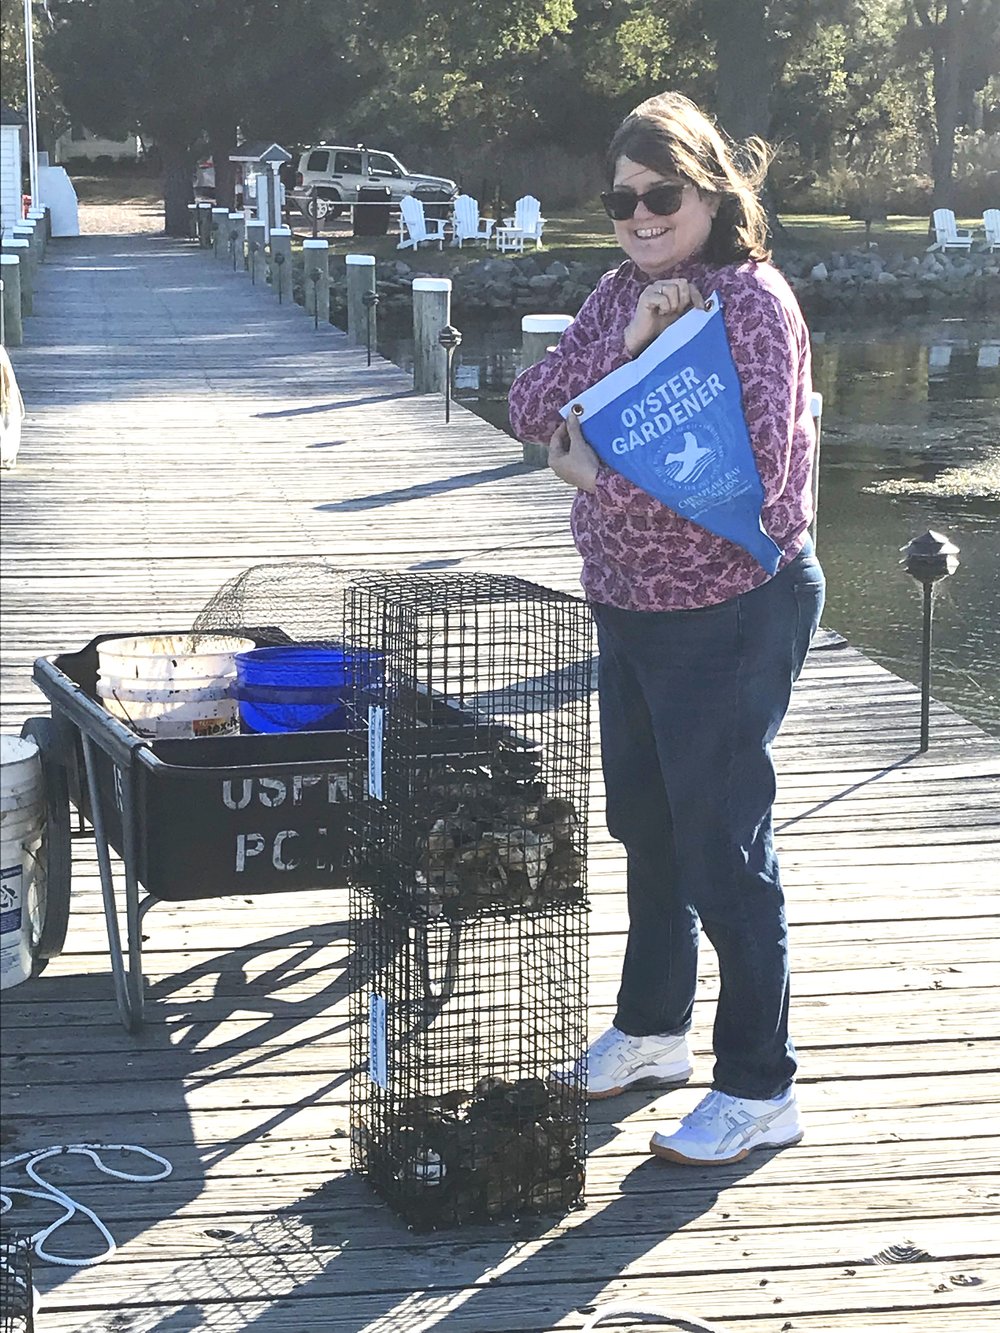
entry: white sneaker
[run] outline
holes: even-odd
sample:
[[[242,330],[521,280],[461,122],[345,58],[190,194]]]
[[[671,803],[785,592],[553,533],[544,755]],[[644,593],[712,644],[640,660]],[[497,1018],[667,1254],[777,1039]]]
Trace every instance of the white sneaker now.
[[[676,1162],[701,1165],[723,1164],[739,1161],[755,1148],[790,1146],[804,1137],[794,1090],[790,1088],[785,1094],[773,1100],[754,1100],[735,1097],[716,1090],[710,1092],[681,1122],[680,1128],[671,1134],[654,1133],[650,1142],[650,1151],[657,1156]]]
[[[559,1081],[574,1084],[585,1078],[589,1099],[603,1099],[623,1093],[627,1088],[667,1086],[684,1082],[692,1071],[686,1035],[655,1035],[638,1037],[624,1033],[612,1026],[591,1044],[585,1056],[571,1072],[552,1075]]]

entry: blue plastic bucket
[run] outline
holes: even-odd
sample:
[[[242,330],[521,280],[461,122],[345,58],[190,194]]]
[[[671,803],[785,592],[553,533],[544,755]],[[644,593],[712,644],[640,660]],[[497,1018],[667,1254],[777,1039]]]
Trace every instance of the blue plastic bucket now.
[[[238,703],[242,730],[255,733],[272,733],[346,729],[364,702],[364,695],[383,682],[384,654],[350,647],[330,647],[293,644],[252,650],[235,656],[237,674],[233,694]]]

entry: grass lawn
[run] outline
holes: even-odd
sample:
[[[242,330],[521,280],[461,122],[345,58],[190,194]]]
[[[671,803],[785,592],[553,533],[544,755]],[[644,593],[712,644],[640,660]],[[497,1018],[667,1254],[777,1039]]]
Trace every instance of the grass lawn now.
[[[590,205],[547,217],[543,248],[536,253],[540,259],[613,265],[618,254],[609,221],[596,200]],[[786,232],[777,245],[778,250],[790,248],[825,254],[866,246],[864,223],[843,216],[816,214],[782,214],[781,220]],[[73,180],[80,202],[107,205],[157,204],[163,199],[160,179],[123,175],[114,176],[74,175]],[[928,244],[928,218],[893,215],[884,223],[873,223],[870,236],[884,254],[900,251],[905,255],[922,255]],[[414,265],[417,261],[415,250],[398,250],[395,230],[386,237],[352,238],[349,220],[343,217],[319,233],[329,240],[332,254],[371,252],[380,260],[399,259]],[[459,264],[486,253],[481,247],[470,245],[459,250],[446,246],[442,254],[429,246],[419,250],[419,268],[431,273],[447,273]],[[311,234],[311,224],[298,213],[292,215],[291,228],[300,237]],[[958,227],[980,231],[982,218],[959,218]],[[490,257],[505,258],[490,250]]]
[[[614,265],[620,253],[614,239],[611,224],[596,200],[593,205],[548,217],[544,231],[544,244],[540,252],[527,248],[524,252],[551,261]],[[844,216],[812,214],[787,214],[780,217],[786,233],[776,244],[776,250],[798,249],[823,255],[866,246],[865,223]],[[884,223],[873,224],[870,235],[883,254],[900,252],[906,256],[924,254],[929,243],[927,217],[893,215]],[[398,251],[395,231],[386,237],[352,239],[349,222],[342,218],[320,233],[330,240],[331,253],[372,252],[378,260],[400,259],[413,265],[418,262],[412,249]],[[447,273],[458,264],[486,253],[481,246],[468,246],[458,250],[445,246],[443,253],[431,247],[420,247],[419,267],[432,273]],[[299,217],[292,220],[293,231],[301,235],[312,234],[306,219]],[[981,218],[959,219],[958,227],[981,231]],[[490,257],[506,258],[491,250]]]

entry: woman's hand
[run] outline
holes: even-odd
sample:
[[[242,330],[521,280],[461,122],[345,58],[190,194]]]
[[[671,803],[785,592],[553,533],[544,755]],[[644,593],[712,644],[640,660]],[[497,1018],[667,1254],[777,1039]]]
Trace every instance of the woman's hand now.
[[[555,474],[568,484],[590,493],[595,492],[600,461],[596,453],[584,438],[577,415],[571,411],[568,420],[562,423],[551,437],[548,448],[548,465]]]
[[[646,287],[640,295],[635,313],[625,331],[624,338],[626,349],[633,358],[643,351],[659,334],[690,308],[705,309],[705,302],[700,292],[686,279],[659,279]]]

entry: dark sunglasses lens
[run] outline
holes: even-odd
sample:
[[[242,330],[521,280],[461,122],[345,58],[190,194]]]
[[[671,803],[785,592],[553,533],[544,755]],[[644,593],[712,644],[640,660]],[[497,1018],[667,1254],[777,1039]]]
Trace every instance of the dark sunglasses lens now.
[[[669,216],[677,212],[683,199],[684,185],[680,183],[669,183],[654,187],[640,196],[629,190],[615,190],[601,193],[601,201],[609,217],[616,221],[622,221],[632,218],[640,199],[651,213],[661,216]]]
[[[652,188],[642,196],[643,201],[651,213],[662,216],[669,216],[677,212],[682,202],[684,188],[683,184],[664,184]]]
[[[632,191],[609,191],[601,194],[601,202],[611,220],[621,221],[633,216],[637,203],[637,197]]]

